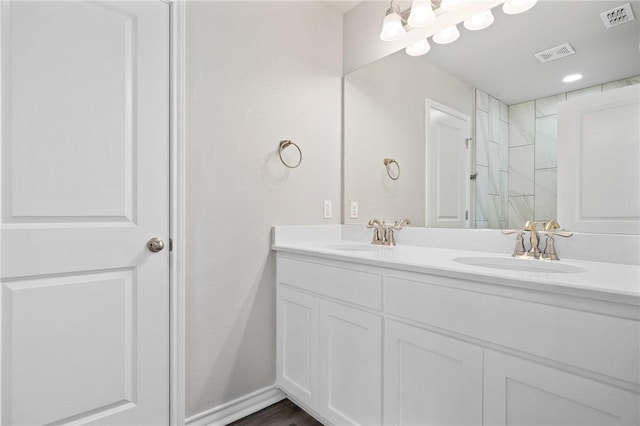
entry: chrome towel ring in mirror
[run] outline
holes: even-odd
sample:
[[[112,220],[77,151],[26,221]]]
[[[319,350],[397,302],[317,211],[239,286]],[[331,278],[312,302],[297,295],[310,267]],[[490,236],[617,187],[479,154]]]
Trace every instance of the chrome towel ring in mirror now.
[[[279,155],[280,159],[285,166],[289,168],[297,168],[301,164],[302,158],[302,153],[300,147],[296,144],[289,140],[282,140],[279,144]],[[292,146],[296,148],[298,152],[298,159],[296,163],[291,162],[287,162],[283,157],[283,152],[288,146]]]
[[[398,163],[395,159],[388,158],[384,158],[384,165],[386,166],[386,170],[389,177],[393,180],[398,180],[398,179],[400,175],[400,167]],[[395,174],[392,170],[391,164],[395,164],[395,170],[396,168]]]

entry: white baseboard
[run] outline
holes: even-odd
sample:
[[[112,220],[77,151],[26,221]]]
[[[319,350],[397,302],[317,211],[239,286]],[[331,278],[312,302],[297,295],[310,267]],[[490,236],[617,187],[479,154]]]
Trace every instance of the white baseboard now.
[[[185,426],[223,426],[256,412],[286,398],[286,395],[274,385],[271,385],[227,403],[187,418],[185,422]]]

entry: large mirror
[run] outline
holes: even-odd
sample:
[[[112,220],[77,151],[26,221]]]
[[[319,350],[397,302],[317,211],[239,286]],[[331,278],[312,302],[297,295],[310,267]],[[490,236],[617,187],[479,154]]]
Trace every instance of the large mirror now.
[[[570,98],[613,89],[640,82],[640,1],[628,1],[637,19],[606,29],[600,14],[627,3],[623,1],[542,1],[521,15],[505,15],[499,6],[493,9],[495,23],[483,31],[469,31],[458,25],[462,36],[454,43],[439,46],[430,39],[431,49],[425,56],[411,57],[402,50],[346,75],[344,79],[344,223],[363,223],[373,217],[391,221],[407,217],[417,226],[504,228],[521,226],[525,220],[543,221],[556,218],[557,141],[558,103]],[[446,138],[462,138],[466,131],[471,139],[462,149],[447,148]],[[569,83],[561,82],[564,76],[580,73],[583,79]],[[533,55],[545,51],[545,63]]]

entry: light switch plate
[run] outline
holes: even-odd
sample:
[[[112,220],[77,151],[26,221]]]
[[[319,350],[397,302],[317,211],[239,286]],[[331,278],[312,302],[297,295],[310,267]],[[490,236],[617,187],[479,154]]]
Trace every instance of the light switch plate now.
[[[350,214],[350,218],[353,219],[357,219],[359,215],[359,206],[357,201],[351,201]]]
[[[324,200],[323,216],[325,219],[329,219],[332,218],[332,201],[330,200]]]

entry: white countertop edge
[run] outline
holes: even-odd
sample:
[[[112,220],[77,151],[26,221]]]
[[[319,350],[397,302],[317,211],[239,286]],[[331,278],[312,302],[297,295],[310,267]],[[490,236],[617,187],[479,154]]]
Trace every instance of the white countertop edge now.
[[[515,244],[515,235],[502,235],[499,229],[459,229],[414,227],[410,226],[394,233],[398,246],[411,246],[466,250],[486,253],[509,254],[513,251]],[[570,238],[555,238],[557,252],[562,260],[588,261],[640,266],[640,235],[610,234],[595,234],[576,233]],[[275,245],[319,241],[342,240],[370,242],[372,237],[372,230],[361,224],[330,224],[328,225],[296,225],[274,226],[272,230],[272,243]],[[545,241],[541,241],[541,250]]]
[[[427,259],[429,252],[438,253],[442,262],[438,263],[423,261],[416,263],[401,259],[386,259],[369,252],[357,252],[332,250],[327,248],[330,244],[343,244],[347,243],[362,244],[362,241],[347,241],[337,238],[330,240],[318,240],[311,242],[272,244],[272,250],[288,253],[314,256],[327,259],[388,268],[404,271],[477,281],[487,284],[505,286],[612,302],[640,306],[640,266],[624,265],[585,261],[560,261],[566,264],[577,266],[588,270],[586,272],[567,274],[524,272],[494,269],[461,264],[452,260],[457,257],[509,257],[507,255],[485,252],[473,252],[462,250],[407,246],[402,246],[402,250],[415,249],[417,253],[422,252]],[[597,285],[603,274],[606,275],[616,269],[622,269],[628,277],[614,278],[623,281],[622,285],[612,286]]]

